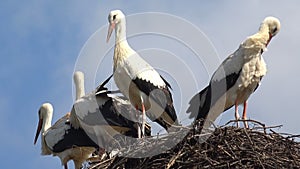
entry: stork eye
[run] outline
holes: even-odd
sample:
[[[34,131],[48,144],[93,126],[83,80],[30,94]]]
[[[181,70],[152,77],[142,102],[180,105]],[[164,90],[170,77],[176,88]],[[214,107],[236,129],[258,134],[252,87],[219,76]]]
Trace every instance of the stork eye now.
[[[113,20],[117,19],[116,18],[116,15],[113,15]]]
[[[277,26],[273,31],[273,33],[277,32]]]

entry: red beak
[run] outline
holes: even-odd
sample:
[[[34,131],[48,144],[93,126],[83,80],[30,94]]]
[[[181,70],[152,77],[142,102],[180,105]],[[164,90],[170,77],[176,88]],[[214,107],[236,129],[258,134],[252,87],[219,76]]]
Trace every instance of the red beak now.
[[[39,135],[42,128],[43,119],[40,119],[38,125],[35,138],[34,141],[34,145],[35,145]]]
[[[109,40],[111,36],[112,32],[115,28],[115,23],[113,22],[111,22],[109,26],[107,37],[106,42],[108,43]]]

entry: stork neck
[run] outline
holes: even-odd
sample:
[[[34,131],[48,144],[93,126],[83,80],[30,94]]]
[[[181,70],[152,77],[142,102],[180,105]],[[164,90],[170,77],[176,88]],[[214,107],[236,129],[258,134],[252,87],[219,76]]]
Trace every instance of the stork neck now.
[[[267,25],[264,23],[262,23],[260,27],[258,32],[250,37],[252,38],[250,39],[254,39],[256,41],[257,45],[261,45],[260,48],[263,48],[265,51],[266,46],[267,48],[268,42],[269,42],[271,37],[269,33],[269,29]]]
[[[49,112],[51,113],[46,113],[44,118],[43,121],[41,132],[42,134],[51,127],[52,117],[53,112]]]
[[[85,95],[84,86],[84,81],[82,79],[78,79],[75,83],[76,93],[76,100],[77,100],[84,96]]]
[[[268,42],[270,39],[269,29],[268,25],[267,25],[263,23],[262,23],[259,29],[259,34],[264,37],[266,37],[262,39],[264,39],[264,41]]]
[[[262,33],[269,33],[269,29],[268,25],[267,25],[264,23],[262,23],[259,29],[259,32]]]
[[[118,44],[122,44],[127,43],[126,38],[126,22],[125,18],[124,18],[120,20],[119,24],[116,25],[115,32],[115,41],[116,45]]]
[[[129,45],[126,38],[126,23],[124,18],[117,26],[116,24],[115,34],[116,34],[115,38],[116,42],[115,41],[114,58],[114,72],[116,69],[117,65],[118,65],[129,57],[135,53],[135,52]]]

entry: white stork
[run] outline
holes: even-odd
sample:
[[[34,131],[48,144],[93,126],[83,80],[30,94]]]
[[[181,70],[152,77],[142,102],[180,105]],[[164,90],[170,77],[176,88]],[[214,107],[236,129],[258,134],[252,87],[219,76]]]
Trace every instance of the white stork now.
[[[238,105],[243,104],[244,107],[243,112],[242,119],[246,120],[247,100],[249,97],[258,87],[263,76],[266,74],[267,70],[262,54],[267,48],[270,41],[280,30],[280,23],[278,19],[274,17],[266,17],[261,24],[258,32],[245,40],[233,54],[226,58],[215,72],[212,77],[209,85],[191,99],[190,106],[187,111],[191,113],[190,116],[199,119],[205,119],[204,129],[205,128],[209,127],[221,113],[235,105],[235,118],[239,120]],[[248,129],[248,124],[245,121],[244,125]]]
[[[171,93],[169,89],[171,87],[166,80],[161,77],[158,72],[139,56],[137,52],[130,47],[126,39],[126,24],[125,15],[119,10],[114,10],[109,13],[108,19],[109,23],[109,28],[107,38],[107,42],[108,42],[114,29],[115,29],[115,44],[113,62],[114,79],[117,86],[124,95],[124,96],[128,98],[134,107],[142,112],[142,134],[144,134],[144,129],[146,118],[145,114],[147,111],[147,116],[153,121],[158,123],[168,131],[172,125],[179,125],[174,107]]]
[[[39,115],[40,119],[37,132],[34,143],[35,144],[37,140],[39,134],[41,131],[42,139],[42,155],[46,155],[51,154],[59,156],[61,160],[63,165],[67,168],[67,162],[71,159],[73,159],[76,169],[81,167],[82,163],[93,153],[98,146],[91,140],[81,128],[74,129],[70,124],[70,112],[60,119],[51,127],[51,123],[53,111],[53,106],[49,103],[45,103],[40,107]],[[84,82],[84,74],[79,71],[75,71],[73,78],[76,90],[76,101],[80,98],[85,95]]]
[[[40,108],[38,113],[39,117],[39,121],[36,134],[34,141],[34,145],[36,143],[40,132],[41,134],[41,141],[42,155],[51,155],[59,157],[65,169],[68,169],[67,163],[69,160],[73,160],[75,165],[75,169],[80,169],[83,162],[89,158],[90,154],[94,152],[98,146],[93,142],[81,128],[75,129],[71,126],[69,121],[70,113],[67,114],[56,122],[52,127],[51,124],[53,112],[53,106],[49,103],[44,103]]]

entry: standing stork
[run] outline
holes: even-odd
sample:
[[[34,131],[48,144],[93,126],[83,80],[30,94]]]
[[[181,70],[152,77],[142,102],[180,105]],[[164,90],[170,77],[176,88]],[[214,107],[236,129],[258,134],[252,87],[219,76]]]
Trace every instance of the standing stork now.
[[[205,119],[204,128],[207,128],[220,114],[235,105],[235,117],[237,121],[239,118],[238,105],[243,104],[243,112],[242,119],[246,120],[247,106],[247,101],[249,97],[258,87],[263,76],[266,74],[267,70],[265,62],[261,54],[266,50],[268,45],[271,40],[280,30],[280,23],[278,19],[274,17],[266,17],[261,24],[258,32],[245,40],[234,53],[224,60],[217,70],[214,73],[208,86],[205,88],[191,99],[189,109],[186,111],[191,113],[190,116],[197,119]],[[248,128],[248,124],[244,122],[245,127]]]
[[[119,10],[114,10],[109,13],[108,19],[109,23],[109,28],[107,38],[107,42],[108,42],[114,29],[115,29],[115,44],[113,62],[114,79],[117,86],[124,95],[124,96],[128,98],[134,107],[142,112],[142,135],[144,135],[144,129],[146,118],[145,112],[152,121],[154,121],[158,123],[168,131],[172,125],[179,125],[174,107],[171,93],[169,89],[171,87],[169,83],[159,75],[159,73],[144,60],[130,47],[126,39],[126,24],[125,15]],[[138,137],[142,137],[140,133]]]
[[[34,141],[34,144],[36,144],[39,134],[41,133],[41,141],[42,155],[51,155],[59,157],[65,169],[68,169],[67,163],[69,160],[73,160],[76,169],[80,169],[83,162],[87,160],[89,157],[96,149],[98,147],[81,128],[76,129],[71,126],[69,121],[70,113],[68,113],[63,117],[56,122],[52,127],[51,124],[53,113],[53,106],[49,103],[43,103],[38,112],[39,117],[39,121],[36,134]]]

